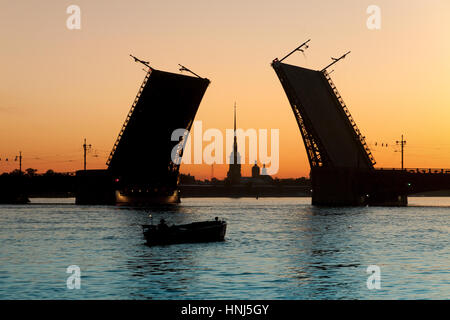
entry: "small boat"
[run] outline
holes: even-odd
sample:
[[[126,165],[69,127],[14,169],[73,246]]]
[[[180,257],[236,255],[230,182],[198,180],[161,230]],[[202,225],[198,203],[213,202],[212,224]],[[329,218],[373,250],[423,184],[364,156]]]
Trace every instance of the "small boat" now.
[[[213,221],[196,222],[182,225],[174,225],[170,226],[166,225],[164,220],[161,220],[161,223],[157,225],[142,225],[144,235],[147,245],[158,245],[173,244],[186,243],[207,242],[224,241],[227,225],[226,221],[220,220],[217,219]]]

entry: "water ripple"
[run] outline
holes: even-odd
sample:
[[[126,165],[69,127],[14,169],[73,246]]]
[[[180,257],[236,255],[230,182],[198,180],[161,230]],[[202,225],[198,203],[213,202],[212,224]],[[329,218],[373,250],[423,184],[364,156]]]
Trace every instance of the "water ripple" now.
[[[412,198],[412,208],[321,208],[309,206],[310,199],[185,199],[181,205],[144,209],[94,206],[82,207],[68,204],[65,198],[61,204],[36,204],[24,206],[0,206],[0,299],[441,299],[450,297],[449,242],[450,199]],[[161,218],[175,224],[221,217],[228,221],[227,240],[222,243],[188,244],[154,247],[145,246],[140,225],[149,223],[149,212],[157,222]],[[368,290],[366,286],[368,265],[378,265],[381,269],[381,290]],[[66,267],[77,264],[81,269],[81,290],[68,290]]]

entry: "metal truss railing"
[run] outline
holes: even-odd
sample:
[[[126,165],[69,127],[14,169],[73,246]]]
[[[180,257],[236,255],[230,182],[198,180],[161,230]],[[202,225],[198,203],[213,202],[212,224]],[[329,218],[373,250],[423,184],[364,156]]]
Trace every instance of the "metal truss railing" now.
[[[351,124],[358,139],[361,143],[368,157],[372,164],[373,165],[377,164],[366,142],[364,137],[361,133],[349,111],[344,101],[336,87],[331,78],[326,70],[324,70],[323,73],[333,91],[335,95],[342,107]]]
[[[436,168],[403,168],[405,169],[397,168],[375,168],[376,171],[394,171],[411,173],[428,174],[443,174],[450,175],[450,169]]]
[[[152,69],[149,69],[138,92],[131,107],[129,112],[128,113],[125,121],[121,129],[110,154],[106,163],[109,166],[122,136],[131,118],[133,112],[137,104],[146,84],[150,76]]]

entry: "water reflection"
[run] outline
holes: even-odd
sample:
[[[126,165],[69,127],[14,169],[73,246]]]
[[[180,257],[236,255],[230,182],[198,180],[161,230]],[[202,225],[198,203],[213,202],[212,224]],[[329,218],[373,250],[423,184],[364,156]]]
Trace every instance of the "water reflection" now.
[[[107,299],[115,298],[152,299],[268,299],[401,298],[448,297],[450,282],[447,282],[450,232],[448,208],[431,207],[393,208],[321,208],[309,206],[309,199],[185,199],[182,204],[175,206],[140,208],[54,205],[2,206],[0,217],[0,238],[2,242],[0,258],[0,298]],[[172,225],[212,219],[217,216],[228,221],[226,241],[222,243],[187,244],[153,247],[145,246],[141,225],[150,223],[149,214],[157,221],[162,218]],[[73,264],[80,265],[83,274],[82,289],[75,293],[65,289],[66,267]],[[367,265],[378,264],[382,269],[382,290],[375,292],[366,289]]]
[[[344,292],[350,292],[358,290],[361,286],[351,280],[357,269],[361,268],[360,257],[357,251],[353,250],[355,232],[354,227],[365,212],[365,208],[334,208],[303,206],[293,212],[291,220],[292,230],[290,225],[286,225],[286,233],[292,233],[290,249],[291,270],[299,281],[298,285],[302,288],[304,294],[310,297],[317,296],[339,297]]]
[[[130,271],[130,276],[138,279],[134,281],[140,284],[132,295],[136,298],[138,297],[145,298],[157,298],[157,292],[177,293],[181,293],[188,290],[189,286],[196,279],[195,275],[188,266],[195,266],[196,262],[194,253],[190,250],[186,248],[177,248],[169,253],[164,252],[164,248],[150,248],[146,247],[135,257],[127,262],[127,267]]]

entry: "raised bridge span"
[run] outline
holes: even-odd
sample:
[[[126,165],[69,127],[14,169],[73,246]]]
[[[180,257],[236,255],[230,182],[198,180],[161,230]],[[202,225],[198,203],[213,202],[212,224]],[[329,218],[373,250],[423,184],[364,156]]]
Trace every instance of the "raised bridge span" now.
[[[326,70],[317,71],[283,63],[275,59],[272,65],[287,96],[301,133],[311,169],[312,189],[312,204],[318,205],[343,206],[372,205],[387,205],[398,206],[407,205],[407,196],[414,193],[439,190],[450,189],[450,169],[387,169],[375,168],[375,160],[360,130],[357,126],[338,90]]]
[[[165,203],[178,203],[180,198],[178,187],[179,171],[180,164],[172,161],[172,149],[177,145],[179,141],[172,141],[171,137],[174,130],[181,128],[190,130],[201,101],[210,83],[208,79],[199,76],[183,66],[179,71],[188,71],[195,75],[191,76],[158,70],[149,66],[146,62],[133,57],[136,61],[144,64],[148,69],[132,105],[119,132],[107,162],[108,170],[85,170],[77,172],[77,190],[76,201],[80,204],[112,204],[147,205]],[[181,149],[178,156],[182,156]]]

